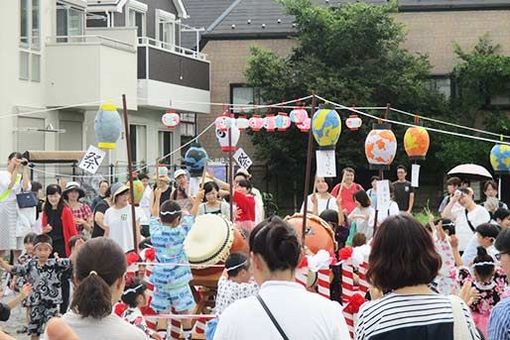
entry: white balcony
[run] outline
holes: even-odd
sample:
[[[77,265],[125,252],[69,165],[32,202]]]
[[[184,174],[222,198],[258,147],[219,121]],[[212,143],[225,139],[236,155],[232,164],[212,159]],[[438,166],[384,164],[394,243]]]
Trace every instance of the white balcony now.
[[[136,42],[136,36],[131,39],[123,41],[100,35],[85,35],[83,36],[64,36],[48,37],[46,44],[46,65],[47,83],[46,98],[47,106],[61,106],[81,104],[80,107],[97,107],[97,102],[107,100],[121,107],[121,94],[126,94],[128,109],[137,109],[137,47],[131,41]]]

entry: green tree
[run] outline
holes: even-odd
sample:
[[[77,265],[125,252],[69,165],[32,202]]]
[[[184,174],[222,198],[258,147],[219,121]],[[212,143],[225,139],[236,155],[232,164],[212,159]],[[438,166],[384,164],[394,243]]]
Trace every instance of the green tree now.
[[[447,111],[445,99],[437,93],[431,92],[428,85],[431,67],[426,56],[414,55],[400,47],[405,36],[403,27],[392,18],[391,14],[395,9],[394,5],[370,5],[363,2],[328,8],[313,6],[309,0],[281,0],[289,13],[294,16],[298,31],[295,38],[297,45],[288,57],[282,58],[272,52],[258,48],[253,48],[246,75],[250,85],[259,88],[265,101],[272,102],[301,97],[313,93],[336,102],[364,106],[384,106],[390,102],[392,106],[404,108],[408,111],[429,115]],[[289,181],[302,183],[306,153],[306,135],[293,128],[284,134],[260,132],[252,133],[252,140],[259,150],[259,157],[268,161],[271,167],[277,169],[285,188],[293,189]],[[363,145],[367,133],[371,128],[372,121],[363,118],[364,125],[360,131],[354,132],[344,129],[337,145],[337,159],[339,167],[354,165],[358,168],[367,166]],[[405,128],[393,127],[398,139],[402,139]],[[348,116],[348,111],[341,111],[342,118]],[[405,160],[400,152],[397,161]],[[398,117],[392,114],[390,118]]]

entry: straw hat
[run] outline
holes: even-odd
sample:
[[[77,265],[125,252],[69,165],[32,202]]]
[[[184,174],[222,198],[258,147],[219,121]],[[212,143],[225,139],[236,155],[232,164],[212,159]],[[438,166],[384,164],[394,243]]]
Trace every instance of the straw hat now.
[[[225,261],[229,254],[230,249],[234,241],[234,227],[229,221],[219,215],[205,214],[197,217],[193,226],[184,242],[184,249],[191,264],[212,265]]]

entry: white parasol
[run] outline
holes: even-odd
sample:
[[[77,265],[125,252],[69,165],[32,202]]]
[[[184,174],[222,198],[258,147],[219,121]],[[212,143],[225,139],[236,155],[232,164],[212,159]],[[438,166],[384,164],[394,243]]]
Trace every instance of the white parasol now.
[[[465,175],[482,177],[491,179],[493,178],[489,171],[485,168],[482,166],[475,164],[463,164],[456,166],[448,172],[448,175]]]

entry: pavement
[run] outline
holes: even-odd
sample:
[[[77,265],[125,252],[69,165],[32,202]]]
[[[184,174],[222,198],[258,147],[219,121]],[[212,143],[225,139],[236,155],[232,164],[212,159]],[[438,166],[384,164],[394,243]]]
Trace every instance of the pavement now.
[[[26,309],[20,305],[16,306],[11,312],[10,319],[6,322],[0,322],[0,329],[11,336],[18,340],[28,340],[31,338],[26,334],[17,334],[16,330],[17,331],[27,324],[26,317]],[[14,298],[14,295],[10,294],[9,296],[3,297],[0,300],[3,304],[10,300]]]

